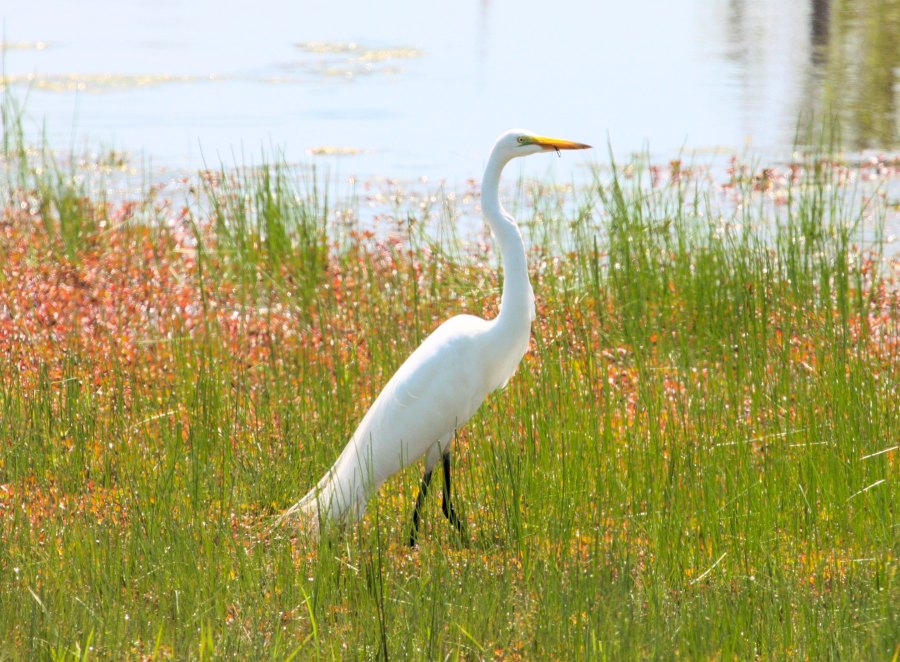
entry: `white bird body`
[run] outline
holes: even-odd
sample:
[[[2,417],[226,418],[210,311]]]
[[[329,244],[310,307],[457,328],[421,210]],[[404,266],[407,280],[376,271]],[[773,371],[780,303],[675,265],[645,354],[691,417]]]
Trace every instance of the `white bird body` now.
[[[389,477],[425,456],[426,474],[414,517],[414,527],[418,528],[418,509],[436,462],[445,457],[445,512],[452,522],[456,514],[447,510],[449,498],[449,451],[455,432],[472,417],[489,393],[507,384],[527,350],[534,313],[534,296],[528,277],[524,244],[515,222],[498,202],[499,174],[512,157],[554,149],[580,149],[588,146],[542,137],[520,131],[511,131],[500,137],[491,154],[482,184],[482,208],[501,251],[505,277],[499,315],[490,321],[470,315],[458,315],[444,322],[409,356],[385,386],[356,429],[336,462],[308,494],[290,508],[280,519],[299,513],[309,528],[317,528],[320,520],[339,521],[348,517],[357,519],[363,516],[369,498]]]

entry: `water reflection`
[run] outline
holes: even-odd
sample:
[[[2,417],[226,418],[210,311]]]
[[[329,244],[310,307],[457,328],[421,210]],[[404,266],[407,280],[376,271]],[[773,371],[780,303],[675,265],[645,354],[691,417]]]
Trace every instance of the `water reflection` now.
[[[811,62],[814,68],[821,67],[823,63],[827,61],[825,54],[829,38],[830,10],[830,0],[811,0],[810,27],[810,37],[812,46],[811,51]]]
[[[812,140],[808,130],[824,119],[839,119],[845,146],[856,149],[897,147],[898,108],[896,99],[900,66],[900,4],[895,0],[810,0],[808,6],[798,3],[772,3],[743,0],[730,0],[725,21],[729,44],[725,56],[734,63],[745,106],[753,108],[772,101],[765,96],[784,95],[790,109],[783,119],[798,122],[801,139]],[[776,86],[780,77],[785,85]]]
[[[803,110],[820,113],[834,112],[841,118],[848,144],[857,148],[895,146],[897,141],[898,108],[896,99],[900,66],[900,4],[894,0],[838,0],[833,3],[826,0],[813,1],[811,28],[813,39],[813,60],[816,76],[824,82],[810,101],[814,106]]]

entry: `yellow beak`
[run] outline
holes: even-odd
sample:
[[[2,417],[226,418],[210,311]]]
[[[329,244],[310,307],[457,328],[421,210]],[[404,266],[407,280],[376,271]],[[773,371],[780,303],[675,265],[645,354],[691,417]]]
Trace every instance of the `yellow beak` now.
[[[564,149],[569,150],[592,148],[590,145],[554,138],[539,136],[535,136],[532,142],[548,150],[553,149],[560,150]]]

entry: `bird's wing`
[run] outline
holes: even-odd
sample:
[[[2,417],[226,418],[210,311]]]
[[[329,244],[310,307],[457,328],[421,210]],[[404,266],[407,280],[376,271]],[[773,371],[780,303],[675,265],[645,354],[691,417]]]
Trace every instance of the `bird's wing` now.
[[[436,443],[445,441],[472,416],[490,390],[484,369],[480,338],[488,322],[472,316],[457,316],[445,322],[420,345],[398,370],[375,401],[354,434],[353,441],[358,453],[373,460],[379,482],[403,466],[415,461]]]

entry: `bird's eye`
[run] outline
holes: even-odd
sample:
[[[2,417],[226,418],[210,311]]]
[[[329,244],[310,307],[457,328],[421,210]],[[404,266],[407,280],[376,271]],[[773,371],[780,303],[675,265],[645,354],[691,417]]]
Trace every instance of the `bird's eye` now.
[[[525,140],[524,136],[520,136],[517,138],[517,142],[520,144],[524,144]]]

